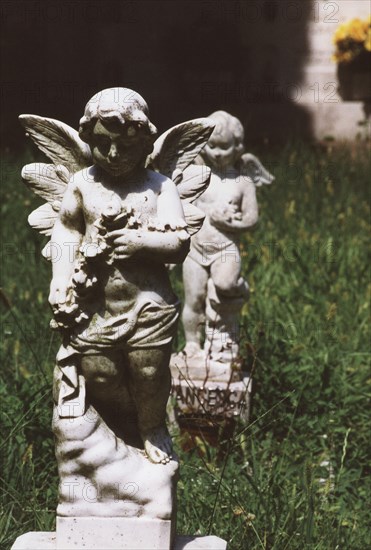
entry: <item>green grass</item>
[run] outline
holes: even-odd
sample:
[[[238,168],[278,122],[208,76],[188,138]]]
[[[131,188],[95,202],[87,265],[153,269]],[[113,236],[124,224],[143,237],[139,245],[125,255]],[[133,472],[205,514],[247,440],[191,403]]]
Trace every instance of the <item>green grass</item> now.
[[[257,228],[243,238],[244,272],[252,290],[250,302],[244,308],[241,320],[242,337],[241,348],[249,368],[253,370],[254,386],[250,424],[239,427],[222,460],[214,450],[201,442],[199,452],[182,452],[179,437],[175,441],[182,463],[178,494],[178,533],[214,534],[229,540],[229,549],[274,549],[363,550],[371,546],[369,531],[371,515],[366,503],[370,493],[368,444],[369,440],[369,305],[370,291],[368,233],[370,228],[368,184],[369,152],[361,142],[352,148],[338,146],[326,149],[295,143],[274,151],[255,151],[276,176],[274,185],[258,189],[261,216]],[[57,482],[51,427],[51,374],[59,338],[48,329],[50,315],[47,304],[50,267],[41,257],[42,239],[27,226],[27,214],[39,203],[21,183],[19,175],[22,164],[34,160],[32,152],[16,159],[9,153],[3,155],[2,182],[2,286],[4,291],[1,332],[1,475],[2,494],[0,529],[0,548],[8,549],[17,536],[29,530],[53,530]],[[178,270],[174,272],[177,288],[182,293]],[[181,346],[183,337],[180,329],[177,345]]]

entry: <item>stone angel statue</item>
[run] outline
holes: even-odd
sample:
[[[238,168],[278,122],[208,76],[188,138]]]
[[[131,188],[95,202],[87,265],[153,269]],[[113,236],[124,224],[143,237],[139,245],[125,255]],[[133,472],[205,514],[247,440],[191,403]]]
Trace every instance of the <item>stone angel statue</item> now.
[[[55,403],[54,427],[61,482],[58,512],[60,516],[83,515],[123,515],[129,510],[152,517],[169,518],[173,491],[164,478],[173,476],[177,466],[172,465],[172,443],[165,422],[167,402],[170,390],[169,362],[172,342],[179,315],[179,302],[171,287],[166,264],[183,262],[189,250],[190,237],[201,228],[205,215],[193,202],[205,191],[210,179],[210,169],[193,163],[210,136],[215,123],[205,117],[176,125],[156,139],[156,127],[149,121],[147,104],[139,94],[126,88],[110,88],[98,93],[88,101],[78,132],[60,121],[32,115],[21,115],[20,120],[30,137],[52,162],[26,165],[22,172],[23,182],[46,202],[29,215],[29,225],[50,238],[42,254],[52,262],[52,277],[49,300],[54,314],[52,326],[61,332],[63,340],[57,356],[53,387]],[[122,462],[129,455],[133,461],[129,469],[134,477],[144,470],[151,480],[152,493],[138,491],[134,496],[123,489],[113,496],[113,482],[122,480],[124,470]],[[79,496],[72,501],[66,488],[70,479],[93,482],[98,495],[93,504]],[[157,463],[168,464],[166,475]],[[153,467],[158,469],[155,474],[148,473]],[[108,508],[96,508],[104,502]]]
[[[230,364],[238,362],[238,314],[244,302],[248,299],[249,291],[248,285],[241,275],[240,235],[258,222],[258,205],[256,195],[256,187],[271,184],[274,178],[254,154],[244,152],[244,128],[237,118],[224,111],[215,111],[208,118],[215,123],[215,128],[208,142],[201,152],[197,160],[198,164],[210,167],[212,172],[210,184],[205,193],[196,200],[196,205],[204,212],[206,219],[200,231],[192,237],[190,252],[183,265],[183,278],[185,290],[185,306],[183,312],[183,322],[186,338],[185,354],[187,355],[188,365],[205,365],[205,357],[218,362]],[[202,330],[206,320],[205,345],[201,350]]]

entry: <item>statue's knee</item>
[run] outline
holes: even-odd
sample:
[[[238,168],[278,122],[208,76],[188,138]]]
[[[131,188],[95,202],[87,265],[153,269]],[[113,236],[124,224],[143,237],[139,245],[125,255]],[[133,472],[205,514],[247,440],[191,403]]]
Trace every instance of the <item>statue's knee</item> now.
[[[98,391],[112,390],[118,386],[120,382],[120,378],[117,372],[112,369],[87,368],[83,368],[82,371],[88,385]]]
[[[122,376],[117,364],[110,359],[103,357],[87,356],[82,358],[81,365],[81,369],[88,385],[95,390],[100,392],[117,388],[120,384]]]
[[[138,375],[145,380],[149,382],[152,381],[157,380],[158,376],[159,378],[159,373],[157,368],[155,367],[141,367],[139,370]]]
[[[91,377],[89,381],[95,385],[101,387],[103,387],[112,385],[113,381],[113,377],[105,374],[101,374],[97,373]]]
[[[167,374],[157,367],[153,366],[144,366],[140,368],[139,368],[137,372],[137,377],[146,382],[157,382],[162,380],[162,378],[166,376],[166,375]]]
[[[102,392],[114,389],[119,386],[119,381],[118,376],[110,374],[104,373],[95,373],[90,376],[87,381],[89,385],[94,387],[95,390]]]
[[[249,287],[246,281],[241,277],[236,281],[234,281],[227,278],[220,280],[214,280],[215,289],[218,294],[227,296],[232,297],[248,297],[249,291]]]
[[[223,294],[228,295],[234,292],[238,287],[237,285],[232,283],[226,279],[222,280],[223,279],[215,281],[214,279],[215,290],[220,294]]]

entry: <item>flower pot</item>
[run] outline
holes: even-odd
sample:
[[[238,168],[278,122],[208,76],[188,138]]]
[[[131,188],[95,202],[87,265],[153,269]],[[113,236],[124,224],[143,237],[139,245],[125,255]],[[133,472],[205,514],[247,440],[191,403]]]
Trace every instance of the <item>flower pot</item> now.
[[[371,101],[371,52],[364,51],[353,60],[347,63],[343,62],[338,64],[338,75],[339,89],[338,87],[339,94],[344,101]]]

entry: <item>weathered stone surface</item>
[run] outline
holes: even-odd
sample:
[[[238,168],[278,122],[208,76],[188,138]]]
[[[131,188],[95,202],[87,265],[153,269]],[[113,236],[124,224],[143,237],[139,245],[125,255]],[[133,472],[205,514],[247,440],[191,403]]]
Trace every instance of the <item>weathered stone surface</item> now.
[[[51,326],[61,332],[62,340],[54,373],[53,392],[55,405],[53,423],[60,480],[57,529],[57,548],[147,548],[170,549],[175,530],[175,500],[178,463],[172,452],[172,442],[166,424],[166,409],[171,383],[169,361],[179,313],[179,302],[172,290],[166,264],[182,263],[189,250],[190,235],[199,231],[205,216],[193,203],[209,184],[210,169],[191,165],[211,134],[214,124],[206,118],[188,121],[171,128],[155,141],[157,130],[149,119],[147,104],[139,94],[126,88],[110,88],[95,94],[87,103],[78,132],[60,121],[32,115],[23,115],[19,118],[32,139],[54,164],[37,163],[24,167],[22,177],[27,186],[48,202],[30,214],[29,223],[51,239],[42,254],[52,262],[53,271],[49,299],[54,315]]]
[[[56,537],[56,532],[30,532],[19,537],[18,538],[10,550],[63,550],[57,548]],[[217,536],[177,536],[174,542],[174,546],[172,550],[226,550],[227,546],[227,542]],[[119,546],[120,550],[143,550],[143,547],[129,546],[131,547]],[[154,548],[153,546],[147,547],[144,549]]]
[[[73,548],[95,550],[162,550],[172,547],[172,529],[170,521],[144,519],[140,518],[111,517],[87,517],[69,518],[57,517],[57,550],[63,550],[67,548]]]
[[[251,390],[252,382],[248,374],[239,369],[233,370],[230,364],[217,361],[208,360],[202,353],[195,357],[188,359],[184,353],[173,355],[170,363],[173,381],[172,395],[176,402],[177,415],[205,415],[209,417],[230,418],[239,418],[244,421],[248,420],[249,415]]]
[[[178,476],[178,463],[175,459],[161,466],[149,461],[144,451],[126,444],[108,427],[94,408],[90,407],[83,416],[72,418],[60,418],[57,413],[54,415],[53,428],[56,438],[56,454],[58,461],[60,482],[59,487],[59,501],[57,515],[67,517],[86,517],[93,516],[102,517],[143,518],[151,520],[172,520],[175,507],[175,487]]]
[[[10,550],[57,550],[56,541],[56,532],[28,532],[18,537],[12,546]]]

